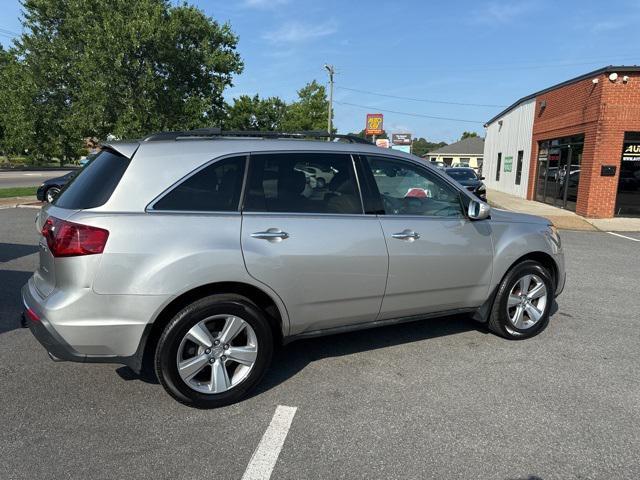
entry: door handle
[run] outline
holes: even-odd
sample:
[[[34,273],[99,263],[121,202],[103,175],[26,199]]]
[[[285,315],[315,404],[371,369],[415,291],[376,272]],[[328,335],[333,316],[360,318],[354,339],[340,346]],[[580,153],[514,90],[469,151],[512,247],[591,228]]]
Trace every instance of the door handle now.
[[[420,234],[414,231],[409,229],[406,229],[401,232],[392,234],[392,238],[398,239],[412,241],[416,240],[420,238]]]
[[[271,242],[279,242],[288,238],[289,238],[289,234],[276,228],[269,228],[267,231],[251,233],[251,238],[262,239],[267,240]]]

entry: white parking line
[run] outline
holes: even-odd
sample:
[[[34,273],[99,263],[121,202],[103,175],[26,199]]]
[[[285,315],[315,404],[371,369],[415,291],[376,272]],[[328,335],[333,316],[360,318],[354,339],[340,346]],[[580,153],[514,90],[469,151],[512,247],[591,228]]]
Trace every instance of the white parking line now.
[[[270,478],[287,435],[297,408],[279,405],[276,410],[270,424],[264,434],[259,444],[253,454],[241,480],[267,480]]]
[[[635,238],[630,237],[613,232],[606,232],[606,233],[619,237],[629,240],[637,242],[640,242],[640,240]]]

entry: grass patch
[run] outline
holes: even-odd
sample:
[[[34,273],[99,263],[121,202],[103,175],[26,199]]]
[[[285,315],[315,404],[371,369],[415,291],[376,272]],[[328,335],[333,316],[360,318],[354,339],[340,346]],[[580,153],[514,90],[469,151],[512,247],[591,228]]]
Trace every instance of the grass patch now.
[[[21,196],[35,196],[38,187],[15,187],[13,188],[0,188],[0,198],[7,198]]]

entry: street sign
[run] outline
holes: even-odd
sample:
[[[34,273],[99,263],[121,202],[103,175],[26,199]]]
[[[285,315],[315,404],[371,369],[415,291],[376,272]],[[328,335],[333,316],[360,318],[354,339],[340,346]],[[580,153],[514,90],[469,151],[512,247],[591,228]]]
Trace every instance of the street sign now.
[[[376,146],[380,147],[381,148],[390,148],[390,143],[388,139],[376,139]]]
[[[411,145],[412,143],[412,134],[410,133],[393,133],[392,136],[392,143],[395,145]]]
[[[365,135],[380,135],[384,133],[383,126],[383,114],[376,113],[378,114],[367,114],[366,118]]]

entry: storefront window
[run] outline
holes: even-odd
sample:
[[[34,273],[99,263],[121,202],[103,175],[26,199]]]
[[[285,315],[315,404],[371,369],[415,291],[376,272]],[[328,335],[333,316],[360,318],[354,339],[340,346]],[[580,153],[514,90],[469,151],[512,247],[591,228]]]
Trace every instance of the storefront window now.
[[[621,216],[640,216],[640,132],[627,132],[625,134],[620,168],[619,181],[616,201],[615,214]]]

